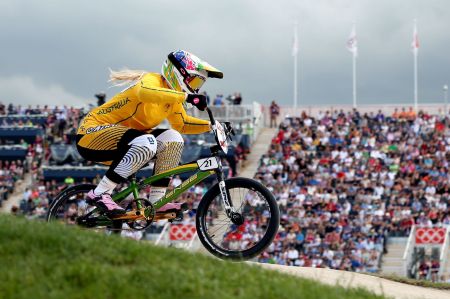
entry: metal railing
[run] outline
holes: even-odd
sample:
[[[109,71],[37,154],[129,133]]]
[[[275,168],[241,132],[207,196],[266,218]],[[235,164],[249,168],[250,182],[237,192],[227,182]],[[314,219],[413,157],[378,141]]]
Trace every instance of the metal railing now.
[[[414,224],[411,228],[411,229],[405,249],[403,257],[404,266],[404,276],[407,277],[408,271],[410,269],[415,243],[415,239],[416,227]]]
[[[209,109],[213,112],[214,118],[220,121],[242,122],[252,120],[253,116],[253,105],[249,104],[244,105],[236,105],[214,106],[210,106]],[[204,119],[208,119],[208,114],[204,111],[200,111],[194,108],[192,114],[196,117],[202,118]]]
[[[449,224],[446,228],[446,232],[443,245],[442,245],[441,249],[439,262],[440,264],[439,276],[440,276],[446,272],[448,259],[448,251],[450,244],[450,226]]]
[[[212,106],[209,107],[217,121],[227,121],[232,122],[234,127],[239,130],[244,134],[250,135],[252,142],[254,141],[265,124],[264,119],[265,116],[264,111],[264,106],[257,102],[253,102],[252,104],[238,105]],[[208,119],[208,114],[204,111],[200,111],[196,109],[192,109],[189,113],[196,117],[204,119]]]
[[[320,111],[324,112],[329,111],[340,111],[341,109],[345,112],[351,111],[354,107],[351,105],[341,105],[337,104],[331,105],[321,105],[305,105],[299,106],[295,109],[290,105],[281,105],[280,117],[284,118],[286,115],[293,116],[300,116],[302,112],[306,112],[309,116],[317,116]],[[413,105],[409,103],[400,103],[396,104],[395,103],[391,104],[364,104],[358,105],[357,110],[361,113],[372,113],[376,114],[380,110],[386,115],[390,116],[397,108],[399,113],[403,110],[401,109],[404,108],[408,111],[410,107],[413,107]],[[418,105],[418,109],[432,114],[439,115],[443,115],[445,112],[445,103],[424,103]],[[449,114],[449,111],[446,113]]]

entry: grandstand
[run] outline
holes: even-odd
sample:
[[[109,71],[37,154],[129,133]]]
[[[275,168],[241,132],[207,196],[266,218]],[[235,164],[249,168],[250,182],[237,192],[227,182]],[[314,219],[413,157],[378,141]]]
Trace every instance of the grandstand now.
[[[450,142],[449,115],[444,113],[441,105],[427,105],[417,114],[406,107],[392,105],[387,107],[363,106],[357,110],[347,107],[303,107],[295,111],[288,107],[281,107],[280,124],[276,130],[266,130],[269,110],[256,102],[250,105],[226,105],[212,108],[217,119],[235,122],[238,133],[229,154],[222,159],[229,168],[229,177],[242,171],[249,172],[271,189],[278,201],[282,215],[282,226],[273,244],[258,258],[259,262],[305,267],[327,268],[358,272],[393,273],[404,276],[444,282],[450,280],[449,245],[450,216],[449,211],[449,152]],[[30,218],[42,218],[53,196],[67,185],[83,182],[96,182],[106,169],[82,160],[73,144],[77,125],[86,110],[66,107],[23,108],[10,105],[0,117],[0,203],[10,201],[19,184],[24,191],[14,212],[23,214]],[[186,137],[183,163],[205,156],[212,141],[209,136],[193,136]],[[133,237],[161,242],[188,241],[189,246],[195,247],[195,234],[184,240],[171,239],[169,225],[151,226],[148,231]],[[183,195],[193,211],[185,216],[184,224],[192,223],[196,207],[211,182],[206,182]],[[139,174],[150,175],[151,165]],[[177,177],[171,183],[175,186],[183,179]],[[20,183],[29,178],[32,184],[25,186]],[[255,163],[246,163],[250,153]],[[206,118],[202,113],[195,111],[196,116]]]
[[[275,241],[258,261],[298,266],[322,267],[361,272],[383,272],[436,281],[447,281],[449,272],[446,267],[450,218],[448,211],[449,184],[448,179],[448,116],[419,112],[417,116],[411,109],[399,109],[385,114],[380,109],[375,113],[362,113],[353,109],[316,110],[318,114],[312,115],[303,112],[297,117],[286,117],[263,158],[255,176],[270,187],[279,201],[283,228]],[[439,234],[442,238],[418,238],[425,232],[430,235]]]

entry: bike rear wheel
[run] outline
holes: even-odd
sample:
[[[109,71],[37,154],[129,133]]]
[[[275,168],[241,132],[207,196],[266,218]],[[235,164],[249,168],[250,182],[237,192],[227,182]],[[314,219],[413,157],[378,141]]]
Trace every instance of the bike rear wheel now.
[[[200,240],[206,249],[212,254],[222,259],[235,260],[246,260],[254,258],[266,249],[276,236],[280,222],[278,206],[274,197],[268,189],[258,182],[254,180],[246,178],[233,178],[225,180],[226,188],[235,211],[239,216],[234,221],[227,216],[220,192],[218,184],[212,187],[203,197],[198,207],[196,217],[196,222],[197,232]]]
[[[120,232],[122,225],[122,221],[113,221],[106,217],[96,212],[91,212],[96,208],[86,203],[87,193],[96,187],[94,184],[80,184],[65,189],[55,197],[50,206],[47,215],[47,222],[60,222],[69,225],[79,225],[83,227],[92,228],[105,227],[110,229],[114,232]]]

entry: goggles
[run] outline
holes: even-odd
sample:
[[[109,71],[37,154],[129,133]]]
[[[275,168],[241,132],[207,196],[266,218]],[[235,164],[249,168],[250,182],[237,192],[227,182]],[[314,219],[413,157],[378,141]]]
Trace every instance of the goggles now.
[[[188,77],[184,79],[185,84],[194,92],[197,93],[205,82],[206,80],[207,79],[202,76],[198,75],[189,75]]]
[[[188,72],[175,57],[173,53],[170,53],[168,56],[169,60],[179,72],[183,77],[183,81],[186,85],[190,92],[194,93],[198,93],[199,90],[205,82],[206,78],[200,75],[194,74],[189,74]]]

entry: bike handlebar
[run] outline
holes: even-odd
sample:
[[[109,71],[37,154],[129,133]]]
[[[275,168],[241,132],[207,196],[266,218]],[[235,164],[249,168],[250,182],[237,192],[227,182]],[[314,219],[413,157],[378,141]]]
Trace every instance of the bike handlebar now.
[[[224,122],[225,126],[224,128],[226,131],[227,139],[230,138],[228,139],[232,140],[231,135],[235,135],[235,132],[233,128],[232,127],[230,122]],[[206,106],[205,110],[208,114],[209,118],[210,118],[211,126],[215,127],[215,119],[211,110],[207,107]]]
[[[211,125],[214,125],[215,124],[215,120],[211,110],[207,107],[205,109],[208,114],[208,115],[210,119]]]

